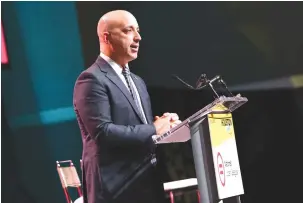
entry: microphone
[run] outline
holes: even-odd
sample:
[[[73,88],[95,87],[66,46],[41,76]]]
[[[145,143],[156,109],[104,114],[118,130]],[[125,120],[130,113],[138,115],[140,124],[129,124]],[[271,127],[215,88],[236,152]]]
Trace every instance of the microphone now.
[[[196,88],[200,88],[203,84],[204,86],[208,81],[208,80],[206,76],[206,74],[201,74],[199,78],[196,83]]]
[[[204,85],[195,89],[198,90],[202,89],[207,86],[209,86],[207,85],[211,86],[212,89],[212,83],[222,78],[220,77],[222,76],[218,75],[216,76],[210,80],[206,79],[206,82],[203,83],[202,81],[201,85]]]
[[[192,90],[198,91],[206,87],[207,86],[209,86],[212,90],[218,99],[219,97],[219,95],[213,86],[212,82],[213,83],[216,81],[218,81],[218,83],[223,85],[224,89],[226,90],[230,97],[234,95],[228,89],[226,84],[220,75],[215,76],[215,77],[210,80],[207,79],[206,74],[201,74],[197,82],[196,83],[196,87],[194,87],[190,85],[176,75],[172,75],[172,76],[188,88]]]
[[[172,75],[172,76],[184,85],[188,88],[194,90],[196,90],[196,88],[195,88],[184,81],[176,75]]]
[[[217,80],[218,80],[222,77],[218,75],[213,78],[210,80],[207,79],[206,74],[201,74],[201,75],[198,80],[196,84],[196,87],[194,87],[190,85],[186,82],[176,75],[175,74],[173,75],[172,76],[188,88],[194,90],[200,90],[204,88],[209,85],[212,86],[211,84]]]
[[[221,77],[222,76],[218,75],[216,76],[212,79],[208,82],[211,83],[212,83],[217,80],[221,78]]]

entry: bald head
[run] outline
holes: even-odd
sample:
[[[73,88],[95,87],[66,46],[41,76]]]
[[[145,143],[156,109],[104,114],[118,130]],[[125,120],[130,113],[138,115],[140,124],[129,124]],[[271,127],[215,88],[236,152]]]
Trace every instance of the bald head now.
[[[111,11],[103,15],[100,19],[98,23],[97,29],[97,33],[99,37],[103,34],[102,33],[111,31],[115,28],[121,26],[123,26],[123,22],[130,19],[136,21],[135,17],[129,12],[124,10],[113,10],[115,11]]]
[[[139,27],[136,19],[130,12],[123,10],[115,10],[107,13],[103,15],[100,19],[98,23],[97,29],[97,33],[99,38],[100,46],[100,51],[106,55],[120,64],[124,64],[128,62],[137,58],[137,54],[139,49],[139,42],[141,39],[139,32]]]

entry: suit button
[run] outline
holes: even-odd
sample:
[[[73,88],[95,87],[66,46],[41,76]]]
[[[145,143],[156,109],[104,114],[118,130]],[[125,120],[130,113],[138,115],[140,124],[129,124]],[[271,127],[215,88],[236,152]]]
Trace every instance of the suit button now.
[[[151,164],[154,165],[156,165],[157,161],[156,157],[157,156],[153,155],[151,160]]]

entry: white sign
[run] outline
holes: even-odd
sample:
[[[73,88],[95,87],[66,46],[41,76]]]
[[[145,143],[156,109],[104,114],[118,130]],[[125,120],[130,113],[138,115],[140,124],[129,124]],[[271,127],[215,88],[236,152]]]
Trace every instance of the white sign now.
[[[244,194],[244,192],[241,173],[239,163],[237,150],[232,118],[231,114],[209,114],[208,116],[209,126],[213,156],[214,166],[216,178],[219,199],[224,199],[229,197],[236,196]]]

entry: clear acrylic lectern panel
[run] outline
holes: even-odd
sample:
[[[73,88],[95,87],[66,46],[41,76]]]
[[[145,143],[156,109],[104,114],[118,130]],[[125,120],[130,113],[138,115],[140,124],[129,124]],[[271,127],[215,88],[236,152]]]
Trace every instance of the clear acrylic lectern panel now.
[[[195,113],[193,115],[186,119],[181,123],[164,134],[160,136],[154,136],[153,138],[155,143],[158,144],[172,143],[179,142],[185,142],[191,139],[190,129],[189,124],[204,117],[208,114],[217,111],[223,112],[222,111],[232,112],[241,106],[248,101],[247,98],[246,98],[239,95],[232,97],[228,97],[222,96],[215,100],[214,101]]]

